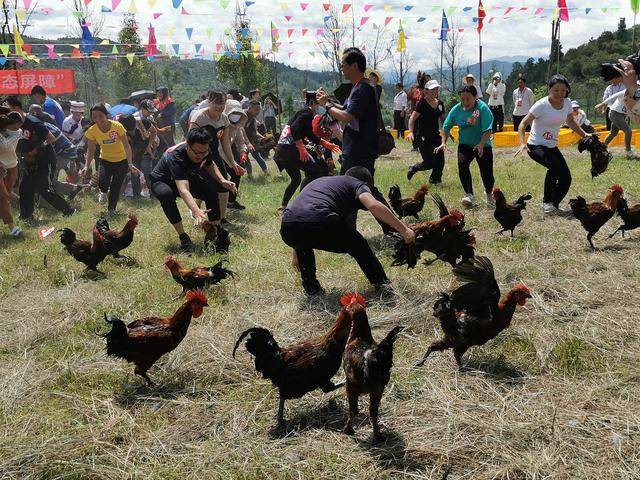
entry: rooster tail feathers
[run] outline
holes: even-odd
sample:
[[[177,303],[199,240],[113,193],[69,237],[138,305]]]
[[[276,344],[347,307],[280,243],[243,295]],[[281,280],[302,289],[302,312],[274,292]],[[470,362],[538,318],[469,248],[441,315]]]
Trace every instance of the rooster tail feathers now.
[[[110,226],[107,219],[104,217],[100,217],[96,222],[96,226],[101,234],[103,234],[110,230]]]
[[[398,184],[391,186],[389,190],[388,196],[391,201],[399,200],[401,197],[401,193]]]
[[[264,378],[270,378],[273,380],[274,376],[281,370],[283,365],[280,348],[269,330],[259,327],[255,327],[249,329],[242,333],[235,344],[232,355],[235,359],[235,353],[241,342],[246,337],[245,347],[250,354],[254,356],[255,366],[256,370],[263,375]]]
[[[449,212],[444,202],[440,196],[440,195],[436,193],[432,193],[431,195],[434,202],[438,208],[439,209],[439,213],[440,219],[449,214]]]
[[[628,212],[628,204],[627,200],[623,197],[621,197],[618,204],[617,211],[620,216],[625,216]]]
[[[398,238],[395,245],[394,258],[391,266],[396,266],[407,265],[411,269],[415,267],[420,256],[420,254],[416,247],[415,242],[411,244],[406,244],[403,238]]]
[[[481,256],[477,256],[472,259],[470,259],[455,266],[452,270],[455,277],[460,281],[467,283],[481,283],[489,279],[494,279],[494,270],[491,262],[487,257]]]
[[[224,279],[228,277],[234,277],[234,272],[230,270],[223,267],[223,262],[222,260],[217,263],[211,267],[209,269],[213,274],[216,279],[220,280]]]
[[[63,228],[60,232],[60,239],[62,244],[65,245],[69,245],[76,241],[76,235],[74,231],[68,228]]]
[[[115,356],[123,358],[125,347],[128,341],[128,332],[125,323],[120,319],[114,316],[107,317],[106,313],[104,315],[105,322],[111,324],[111,330],[104,335],[106,342],[106,352],[108,356]]]
[[[365,358],[364,373],[366,379],[371,382],[378,383],[384,383],[388,382],[391,369],[393,365],[393,349],[394,343],[397,338],[398,334],[405,327],[399,326],[395,326],[377,346],[365,352],[364,357]]]
[[[393,346],[393,345],[397,338],[399,333],[406,327],[402,326],[397,326],[388,332],[388,333],[385,337],[380,343],[379,346],[386,345],[388,345]]]
[[[528,201],[532,199],[532,195],[529,193],[526,194],[521,196],[516,200],[515,204],[521,206],[524,210],[526,207],[526,201]]]

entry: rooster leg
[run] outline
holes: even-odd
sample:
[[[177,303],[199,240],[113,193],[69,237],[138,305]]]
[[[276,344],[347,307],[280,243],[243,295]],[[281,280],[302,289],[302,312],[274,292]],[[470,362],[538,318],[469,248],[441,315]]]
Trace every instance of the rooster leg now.
[[[458,366],[460,371],[464,371],[464,367],[462,361],[462,357],[467,350],[469,348],[466,346],[458,346],[454,347],[454,357]]]
[[[429,260],[425,260],[424,263],[425,266],[429,266],[439,260],[444,260],[446,256],[445,255],[441,255]]]
[[[146,372],[146,371],[139,370],[137,367],[134,371],[134,374],[138,375],[145,379],[145,382],[146,380],[148,386],[150,387],[154,386],[154,384],[149,377]]]
[[[279,407],[277,415],[277,420],[278,426],[282,427],[285,425],[284,418],[284,414],[285,398],[281,396],[280,395],[279,403]]]
[[[594,233],[590,233],[587,235],[587,239],[592,249],[592,250],[596,250],[596,248],[592,241],[592,237],[596,234]]]
[[[441,340],[436,342],[432,343],[424,355],[421,361],[416,364],[413,368],[418,368],[423,366],[425,362],[428,357],[432,352],[441,351],[452,347],[447,340]]]
[[[329,393],[345,385],[345,382],[340,382],[342,383],[335,384],[329,380],[325,383],[321,385],[320,386],[319,388],[325,393]]]
[[[348,420],[342,432],[348,435],[354,435],[353,423],[356,416],[359,412],[358,407],[358,393],[347,383],[346,387],[347,395],[349,405]]]
[[[608,236],[609,239],[614,237],[618,232],[619,231],[623,232],[622,233],[623,239],[624,237],[624,232],[623,225],[621,225],[612,233]]]
[[[514,235],[514,229],[512,229],[511,232],[511,236],[513,239]]]
[[[503,235],[503,233],[507,230],[505,229],[501,229],[501,230],[494,233],[497,235]]]
[[[381,399],[382,398],[383,388],[378,389],[370,393],[370,403],[369,407],[370,419],[372,425],[373,431],[373,438],[376,443],[384,441],[385,437],[380,433],[380,429],[378,421],[378,412]]]

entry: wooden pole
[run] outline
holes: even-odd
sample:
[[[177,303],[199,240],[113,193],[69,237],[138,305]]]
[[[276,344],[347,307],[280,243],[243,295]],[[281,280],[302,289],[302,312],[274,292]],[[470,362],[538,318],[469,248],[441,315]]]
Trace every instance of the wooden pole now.
[[[481,99],[482,97],[482,91],[483,93],[482,86],[483,71],[482,64],[482,48],[481,35],[481,31],[478,32],[479,40],[479,84],[480,92],[479,90],[478,95]]]

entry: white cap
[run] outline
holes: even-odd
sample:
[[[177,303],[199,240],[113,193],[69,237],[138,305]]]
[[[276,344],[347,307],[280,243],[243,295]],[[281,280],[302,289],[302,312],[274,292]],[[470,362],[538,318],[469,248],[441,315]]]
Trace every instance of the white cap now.
[[[476,80],[474,75],[470,73],[466,74],[464,78],[471,78],[475,81]]]
[[[425,86],[424,88],[430,90],[437,88],[440,88],[440,86],[437,80],[433,79],[429,81],[428,81]]]
[[[579,108],[580,106],[581,105],[577,102],[579,101],[573,100],[571,103],[572,108]]]
[[[84,113],[85,109],[85,103],[80,101],[70,101],[70,111],[73,112]]]
[[[496,72],[493,76],[492,78],[494,79],[498,78],[501,79],[501,74],[500,72]]]

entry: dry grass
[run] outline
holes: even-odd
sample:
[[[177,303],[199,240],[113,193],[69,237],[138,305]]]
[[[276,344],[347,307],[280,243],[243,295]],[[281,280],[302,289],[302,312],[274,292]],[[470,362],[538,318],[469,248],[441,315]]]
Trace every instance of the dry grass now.
[[[380,410],[388,441],[373,447],[367,417],[360,415],[355,439],[339,433],[347,417],[343,390],[327,395],[317,392],[287,404],[287,432],[273,431],[278,398],[270,384],[256,375],[244,350],[235,362],[229,355],[237,334],[250,325],[267,326],[282,344],[323,331],[335,320],[338,295],[349,289],[369,290],[354,261],[337,255],[319,254],[319,278],[329,292],[325,303],[308,303],[303,298],[286,249],[277,234],[278,218],[275,209],[285,184],[277,180],[245,182],[243,201],[248,204],[247,214],[234,214],[233,244],[229,260],[237,279],[209,291],[210,307],[193,323],[184,343],[149,372],[159,386],[147,389],[132,373],[132,366],[105,356],[103,342],[95,333],[105,330],[102,312],[118,314],[127,320],[174,311],[178,303],[171,298],[180,290],[161,266],[162,257],[178,243],[155,203],[124,203],[124,209],[137,209],[141,224],[130,253],[140,266],[128,267],[105,261],[106,278],[95,282],[82,277],[82,268],[64,253],[55,237],[42,242],[29,227],[26,241],[17,243],[0,236],[0,478],[38,479],[115,478],[175,479],[192,478],[321,478],[578,479],[640,478],[639,339],[638,333],[640,232],[606,241],[605,237],[619,222],[615,218],[595,239],[602,251],[589,252],[578,222],[543,218],[539,210],[543,170],[528,159],[513,160],[506,150],[496,156],[496,178],[509,199],[530,190],[535,196],[515,239],[494,236],[497,226],[488,209],[481,207],[467,213],[468,222],[476,228],[479,253],[491,257],[502,289],[522,279],[533,289],[533,300],[517,311],[511,328],[482,348],[474,348],[465,356],[470,372],[459,373],[449,352],[433,355],[421,370],[410,369],[440,332],[430,313],[436,293],[455,286],[448,267],[441,263],[411,271],[392,267],[378,228],[368,215],[361,215],[360,224],[380,254],[398,293],[392,303],[372,299],[368,311],[377,338],[398,322],[407,326],[396,346],[396,364]],[[570,194],[600,199],[612,183],[622,183],[630,200],[640,200],[639,164],[617,157],[607,173],[591,182],[586,158],[570,153],[574,182]],[[409,190],[404,171],[414,156],[405,149],[379,166],[378,183],[385,188],[398,181],[405,194]],[[46,225],[69,226],[86,234],[99,209],[92,199],[82,199],[82,213],[66,221],[45,211]],[[450,154],[443,184],[436,189],[450,205],[457,205],[461,192]],[[177,255],[188,264],[214,262],[211,256],[194,254],[190,259]],[[428,204],[423,216],[435,215],[435,208]],[[419,174],[410,185],[413,189],[424,179]]]

